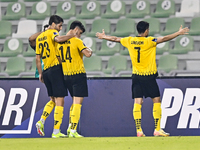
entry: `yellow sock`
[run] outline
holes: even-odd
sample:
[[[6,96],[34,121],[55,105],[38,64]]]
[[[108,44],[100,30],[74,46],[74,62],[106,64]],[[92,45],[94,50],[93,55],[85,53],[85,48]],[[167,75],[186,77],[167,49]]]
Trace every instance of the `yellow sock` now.
[[[62,122],[63,114],[64,107],[62,106],[57,106],[55,107],[54,118],[54,129],[60,129],[60,126]]]
[[[72,104],[70,108],[69,117],[69,124],[71,124],[71,118],[73,107],[74,104]]]
[[[153,110],[153,114],[155,125],[155,130],[159,131],[160,130],[160,126],[161,114],[162,110],[161,112],[161,103],[154,103]]]
[[[71,128],[72,130],[76,130],[77,128],[78,123],[80,118],[81,110],[81,106],[83,105],[79,104],[75,104],[74,103],[72,112],[71,117],[71,125],[72,123]]]
[[[137,132],[142,131],[141,124],[141,105],[136,103],[134,105],[133,114],[135,122]]]
[[[55,103],[51,100],[45,105],[41,118],[45,120],[46,120],[46,119],[50,114],[55,106]]]

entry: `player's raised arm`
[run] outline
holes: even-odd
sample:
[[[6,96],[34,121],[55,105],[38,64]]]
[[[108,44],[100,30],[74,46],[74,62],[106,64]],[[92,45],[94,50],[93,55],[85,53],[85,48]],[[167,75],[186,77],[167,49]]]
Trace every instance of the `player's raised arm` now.
[[[182,28],[182,24],[181,27],[178,29],[180,30],[172,34],[164,36],[165,37],[158,37],[157,40],[157,44],[171,40],[176,37],[180,35],[183,35],[188,34],[189,30],[189,28],[188,27]]]
[[[108,40],[114,42],[120,42],[120,39],[122,38],[114,36],[110,36],[106,35],[104,30],[103,28],[102,33],[97,32],[96,35],[96,37],[100,38],[98,39],[103,39]]]

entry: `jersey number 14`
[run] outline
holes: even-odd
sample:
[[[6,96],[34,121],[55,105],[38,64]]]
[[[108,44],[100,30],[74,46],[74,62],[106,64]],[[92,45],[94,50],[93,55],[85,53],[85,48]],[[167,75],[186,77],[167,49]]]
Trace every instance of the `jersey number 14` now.
[[[66,60],[69,60],[70,64],[72,59],[70,52],[70,48],[68,45],[65,57],[63,51],[63,46],[60,46],[59,50],[61,51],[61,55],[62,59],[61,57],[62,61],[62,62],[66,62]]]

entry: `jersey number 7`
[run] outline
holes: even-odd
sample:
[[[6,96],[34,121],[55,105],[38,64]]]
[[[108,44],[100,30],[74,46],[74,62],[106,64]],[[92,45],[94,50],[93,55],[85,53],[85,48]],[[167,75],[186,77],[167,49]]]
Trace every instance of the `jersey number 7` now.
[[[138,53],[137,62],[140,63],[140,47],[134,47],[134,49],[136,49]]]

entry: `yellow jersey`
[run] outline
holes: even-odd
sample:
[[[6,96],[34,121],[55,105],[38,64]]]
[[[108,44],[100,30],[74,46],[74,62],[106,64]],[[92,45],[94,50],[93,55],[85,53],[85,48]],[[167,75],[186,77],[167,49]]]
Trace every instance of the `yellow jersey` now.
[[[58,55],[59,57],[59,54],[56,48],[57,46],[57,42],[54,41],[54,38],[59,35],[58,31],[54,29],[49,29],[43,32],[37,37],[36,42],[36,55],[41,55],[43,63],[44,63],[44,70],[45,70],[51,67],[55,66],[59,64],[59,62],[57,58]]]
[[[64,75],[74,75],[82,73],[86,73],[83,62],[83,55],[82,50],[86,49],[87,48],[81,39],[74,37],[65,42],[61,43],[58,44],[58,48],[57,48],[59,52],[61,60],[62,60],[62,64],[63,72]]]
[[[125,37],[120,40],[121,44],[128,49],[132,63],[132,74],[140,75],[142,76],[153,75],[157,73],[156,58],[156,48],[157,42],[156,44],[157,39],[153,37]]]

